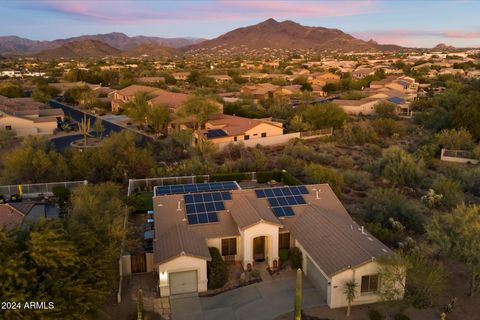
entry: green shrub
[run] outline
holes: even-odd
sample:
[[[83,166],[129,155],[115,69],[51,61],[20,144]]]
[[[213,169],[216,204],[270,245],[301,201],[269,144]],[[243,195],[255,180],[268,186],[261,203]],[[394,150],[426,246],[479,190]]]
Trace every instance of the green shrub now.
[[[400,313],[399,313],[395,315],[394,320],[410,320],[410,317],[404,314]]]
[[[357,190],[363,191],[368,188],[372,187],[371,174],[365,171],[347,170],[344,173],[344,179],[345,185],[352,189]]]
[[[282,179],[282,172],[280,171],[259,171],[261,172],[257,172],[257,182],[260,183],[265,183],[269,182],[273,180],[277,181],[281,181]]]
[[[209,247],[209,249],[212,260],[207,263],[208,283],[208,289],[214,289],[222,287],[227,283],[228,279],[228,268],[226,264],[222,258],[220,253],[218,249],[214,247]]]
[[[288,249],[279,249],[279,257],[281,261],[285,261],[289,258],[290,250]]]
[[[464,201],[464,194],[461,185],[456,181],[442,176],[438,178],[433,182],[432,188],[437,194],[441,194],[443,196],[440,200],[441,205],[449,209],[453,208],[459,204]]]
[[[424,176],[424,165],[423,161],[417,159],[404,150],[397,146],[392,146],[382,152],[382,156],[378,162],[378,168],[383,176],[394,184],[412,187],[414,187],[421,181]]]
[[[286,171],[284,171],[282,172],[282,176],[283,182],[287,185],[299,185],[303,184],[302,182],[293,176],[293,175]]]
[[[302,257],[302,253],[300,249],[296,247],[294,247],[290,249],[290,258],[292,262],[292,265],[295,269],[302,268],[302,263],[303,259]]]
[[[353,168],[354,164],[354,162],[351,156],[349,155],[343,155],[339,157],[338,156],[336,163],[338,167],[345,169],[349,169]]]
[[[343,175],[333,168],[329,168],[318,164],[309,164],[305,169],[305,173],[313,183],[328,183],[333,190],[337,195],[341,195],[343,186]]]
[[[383,316],[379,311],[375,310],[371,310],[369,313],[369,319],[372,320],[382,320],[383,318]]]
[[[372,121],[372,125],[375,131],[379,136],[384,137],[391,137],[394,133],[398,133],[399,129],[397,124],[395,120],[391,119],[384,118],[380,118]]]
[[[220,173],[218,174],[211,174],[210,177],[210,181],[235,181],[239,182],[247,179],[247,175],[244,173]]]

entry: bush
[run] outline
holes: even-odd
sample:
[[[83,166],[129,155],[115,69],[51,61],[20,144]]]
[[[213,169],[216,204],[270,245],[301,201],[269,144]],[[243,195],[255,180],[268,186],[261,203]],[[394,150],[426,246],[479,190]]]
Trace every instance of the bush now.
[[[470,150],[474,147],[474,142],[471,133],[462,128],[458,130],[452,129],[445,129],[436,135],[439,144],[448,149],[461,150]]]
[[[288,249],[279,249],[279,257],[281,261],[285,261],[289,258],[290,250]]]
[[[371,310],[369,313],[369,319],[372,320],[382,320],[383,318],[383,316],[379,311],[375,310]]]
[[[412,155],[408,153],[404,150],[396,146],[392,146],[382,152],[382,156],[378,162],[378,168],[380,171],[382,176],[389,180],[393,183],[398,185],[414,187],[420,182],[424,175],[424,164],[422,160],[415,159]]]
[[[395,315],[394,320],[410,320],[410,317],[404,314],[400,313],[399,313]]]
[[[294,247],[290,249],[290,260],[291,258],[293,268],[298,269],[298,268],[302,268],[302,264],[303,260],[302,253],[300,249],[296,247]]]
[[[346,185],[347,186],[355,190],[363,191],[368,188],[372,187],[371,174],[365,171],[347,170],[344,173],[344,181]]]
[[[305,175],[309,177],[313,183],[326,183],[330,185],[330,186],[337,195],[339,195],[342,193],[343,183],[343,175],[336,170],[332,168],[325,167],[321,165],[315,164],[309,164],[305,169]]]
[[[287,185],[299,185],[303,184],[303,183],[288,172],[287,171],[283,171],[282,174],[283,182]]]
[[[220,173],[218,174],[211,174],[210,177],[210,181],[235,181],[239,182],[247,179],[247,175],[244,173]]]
[[[380,102],[375,105],[375,114],[377,118],[384,118],[395,119],[397,118],[396,109],[396,105],[392,103],[388,102]]]
[[[372,125],[375,131],[379,136],[386,137],[391,137],[394,133],[398,133],[399,129],[395,120],[387,118],[380,118],[372,121]]]
[[[260,183],[265,183],[269,182],[273,180],[277,181],[281,181],[282,179],[282,172],[280,171],[259,171],[261,172],[257,172],[257,182]]]
[[[350,155],[343,155],[339,157],[338,158],[336,162],[337,162],[338,167],[345,169],[349,169],[353,168],[354,164],[354,162]]]
[[[352,146],[353,145],[362,145],[366,143],[371,143],[376,141],[378,137],[374,129],[365,121],[358,121],[360,122],[348,123],[343,126],[343,130],[336,131],[335,135],[340,143]]]
[[[214,247],[209,247],[209,249],[212,260],[207,263],[208,283],[208,289],[214,289],[222,287],[227,283],[228,279],[228,268],[226,264],[222,258],[220,253],[218,249]]]
[[[449,209],[453,208],[459,204],[464,201],[464,194],[461,185],[456,181],[442,176],[438,178],[433,182],[432,189],[438,194],[443,195],[439,202],[443,206]]]

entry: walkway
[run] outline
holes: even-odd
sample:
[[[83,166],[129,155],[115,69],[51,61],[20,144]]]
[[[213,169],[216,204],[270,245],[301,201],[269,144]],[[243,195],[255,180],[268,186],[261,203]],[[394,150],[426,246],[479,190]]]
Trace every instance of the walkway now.
[[[223,293],[213,297],[203,298],[195,296],[178,298],[172,297],[170,300],[173,320],[193,320],[197,319],[206,320],[238,320],[242,319],[255,320],[270,320],[289,312],[293,311],[295,291],[295,272],[292,272],[288,275],[272,280],[267,277],[264,281],[248,286]],[[305,276],[303,279],[303,309],[321,306],[326,304],[318,289],[313,286]]]

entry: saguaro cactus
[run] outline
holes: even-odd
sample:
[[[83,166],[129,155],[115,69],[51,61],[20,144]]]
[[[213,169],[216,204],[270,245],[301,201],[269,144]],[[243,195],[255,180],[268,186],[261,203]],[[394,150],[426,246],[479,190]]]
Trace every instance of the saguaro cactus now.
[[[91,119],[87,119],[86,113],[84,113],[84,117],[80,125],[80,129],[82,134],[84,138],[84,143],[85,147],[87,145],[87,141],[89,134],[91,125],[90,120]]]
[[[142,290],[140,289],[138,289],[137,294],[137,320],[143,320],[143,305]]]
[[[295,320],[301,320],[302,299],[302,272],[300,268],[298,268],[297,271],[296,287],[295,296]]]

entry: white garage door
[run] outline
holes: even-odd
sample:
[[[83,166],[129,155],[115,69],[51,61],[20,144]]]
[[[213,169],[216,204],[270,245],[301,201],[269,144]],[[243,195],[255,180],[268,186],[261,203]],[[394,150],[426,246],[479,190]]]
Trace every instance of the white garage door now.
[[[328,280],[324,276],[317,268],[313,263],[309,257],[307,257],[307,276],[314,285],[321,290],[324,299],[326,299],[327,295],[328,287]]]
[[[169,273],[170,285],[170,295],[184,294],[189,293],[193,293],[198,291],[197,271],[188,271],[184,272]]]

